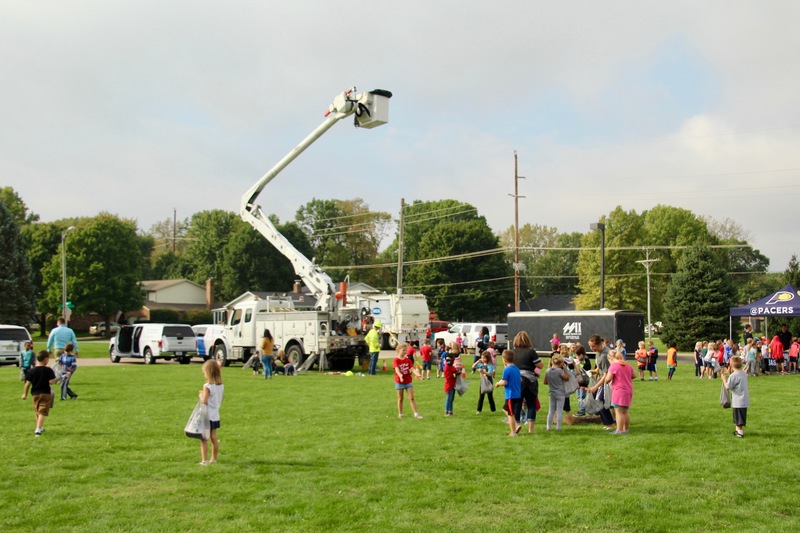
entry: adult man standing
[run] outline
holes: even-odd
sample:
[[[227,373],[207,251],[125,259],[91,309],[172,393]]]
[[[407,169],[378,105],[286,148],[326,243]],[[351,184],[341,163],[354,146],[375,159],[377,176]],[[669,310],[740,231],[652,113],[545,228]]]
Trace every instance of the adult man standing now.
[[[65,346],[71,342],[74,346],[74,355],[79,355],[78,343],[74,331],[66,325],[65,319],[61,316],[57,322],[57,327],[51,331],[47,343],[47,350],[54,354],[52,359],[57,360],[64,351]]]
[[[746,324],[744,328],[744,331],[743,342],[742,346],[747,346],[748,339],[753,339],[752,327],[750,324]]]
[[[610,362],[607,357],[610,349],[606,344],[604,339],[600,335],[594,334],[589,338],[589,346],[596,353],[595,363],[596,365],[595,370],[598,382],[602,380],[610,367]],[[612,429],[615,423],[615,421],[610,409],[604,408],[598,413],[606,429]],[[605,386],[600,388],[600,396],[596,399],[604,401],[605,397]]]
[[[365,337],[365,341],[367,344],[370,355],[370,361],[368,373],[370,375],[376,375],[377,364],[380,351],[380,335],[379,331],[382,326],[381,321],[376,321]]]
[[[783,323],[780,330],[777,334],[783,346],[784,350],[783,354],[784,364],[784,373],[787,373],[789,368],[789,351],[791,347],[792,343],[792,333],[788,331],[787,324]]]

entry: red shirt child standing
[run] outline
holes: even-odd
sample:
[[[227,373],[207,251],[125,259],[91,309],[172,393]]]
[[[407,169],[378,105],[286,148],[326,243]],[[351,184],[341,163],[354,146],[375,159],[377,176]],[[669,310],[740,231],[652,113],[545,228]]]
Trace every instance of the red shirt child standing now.
[[[395,386],[397,393],[397,398],[398,418],[403,418],[403,406],[404,392],[408,391],[409,400],[413,410],[415,418],[422,418],[418,412],[414,396],[412,378],[412,371],[414,373],[413,362],[407,355],[409,346],[402,342],[397,348],[398,355],[393,362]]]

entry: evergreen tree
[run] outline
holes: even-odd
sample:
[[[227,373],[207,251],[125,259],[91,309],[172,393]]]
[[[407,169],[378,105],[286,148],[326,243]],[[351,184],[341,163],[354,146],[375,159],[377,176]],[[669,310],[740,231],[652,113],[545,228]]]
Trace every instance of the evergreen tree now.
[[[6,206],[4,201],[0,201],[0,323],[26,326],[31,323],[35,312],[35,297],[33,284],[31,278],[30,264],[26,255],[19,227],[15,221],[14,216]]]
[[[692,350],[697,340],[723,339],[729,337],[729,310],[735,303],[735,290],[724,266],[712,248],[697,246],[686,249],[678,264],[678,269],[664,295],[664,331],[661,338],[665,343],[676,342],[679,350]]]

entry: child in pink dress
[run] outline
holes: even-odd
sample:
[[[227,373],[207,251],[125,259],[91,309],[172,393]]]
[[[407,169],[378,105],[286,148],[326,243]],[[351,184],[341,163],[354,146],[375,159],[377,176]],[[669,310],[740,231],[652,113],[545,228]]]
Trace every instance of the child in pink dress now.
[[[635,373],[632,367],[626,363],[624,355],[612,349],[608,356],[611,364],[607,373],[602,383],[611,383],[612,390],[611,401],[615,411],[617,428],[612,434],[627,434],[629,430],[630,417],[629,410],[632,402],[633,390],[632,384]]]

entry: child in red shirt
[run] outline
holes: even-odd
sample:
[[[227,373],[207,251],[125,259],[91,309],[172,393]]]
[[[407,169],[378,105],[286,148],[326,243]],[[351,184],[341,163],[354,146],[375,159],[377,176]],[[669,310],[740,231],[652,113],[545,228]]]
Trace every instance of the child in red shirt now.
[[[453,403],[456,391],[455,388],[458,375],[462,373],[463,369],[461,368],[457,368],[455,364],[458,355],[451,352],[446,355],[444,366],[444,376],[445,380],[444,385],[444,390],[446,394],[445,409],[445,416],[453,416]]]
[[[405,343],[401,343],[396,348],[398,355],[393,361],[395,388],[397,392],[397,398],[398,418],[403,419],[403,409],[404,391],[408,391],[409,400],[413,410],[415,418],[419,419],[423,418],[418,412],[413,390],[412,373],[416,374],[419,378],[419,373],[413,366],[413,361],[407,357],[409,346]]]
[[[420,354],[422,362],[422,373],[423,379],[430,380],[430,374],[432,362],[432,350],[430,346],[427,337],[423,342],[423,344],[420,348]]]

